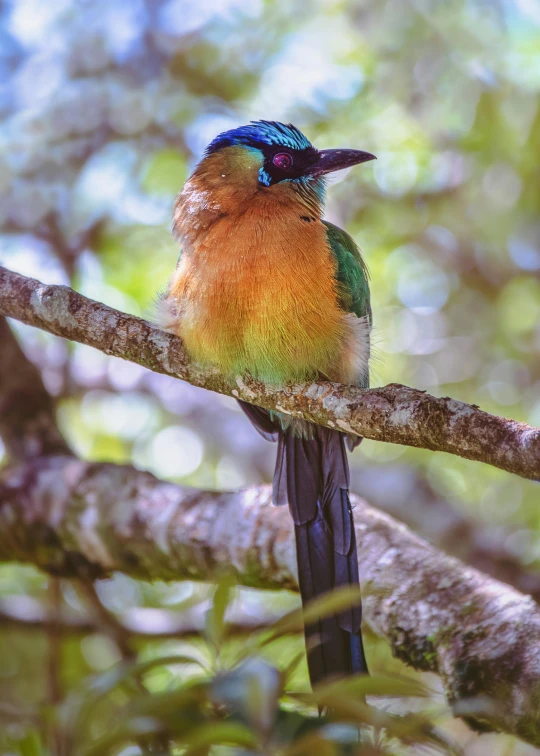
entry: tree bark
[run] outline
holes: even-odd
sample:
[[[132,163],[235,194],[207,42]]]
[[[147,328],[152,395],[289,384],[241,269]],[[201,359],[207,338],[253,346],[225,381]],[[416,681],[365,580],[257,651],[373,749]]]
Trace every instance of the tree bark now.
[[[68,339],[92,346],[106,353],[144,365],[152,370],[180,378],[198,386],[233,396],[269,409],[275,409],[316,423],[373,439],[451,453],[465,458],[484,462],[529,479],[540,480],[540,429],[489,414],[476,407],[446,397],[437,398],[419,390],[395,384],[369,390],[329,383],[300,384],[277,388],[245,376],[229,379],[210,367],[205,369],[190,362],[180,340],[142,320],[93,301],[64,286],[48,286],[0,267],[0,313]]]
[[[0,316],[0,342],[1,346],[0,369],[0,433],[10,458],[19,460],[51,453],[69,453],[69,448],[59,432],[55,422],[55,411],[53,401],[45,389],[39,371],[25,356],[4,318]]]

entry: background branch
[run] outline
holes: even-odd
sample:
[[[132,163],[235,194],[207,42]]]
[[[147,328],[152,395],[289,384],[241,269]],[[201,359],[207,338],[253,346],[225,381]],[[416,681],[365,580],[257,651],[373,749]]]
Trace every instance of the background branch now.
[[[195,491],[159,481],[151,474],[112,464],[90,464],[64,456],[33,461],[6,474],[0,494],[0,560],[32,563],[58,576],[101,578],[115,569],[144,580],[213,579],[220,573],[232,570],[240,584],[256,587],[297,589],[292,525],[287,511],[270,505],[270,489],[264,486],[233,493]],[[365,593],[365,615],[372,628],[389,642],[395,655],[416,668],[440,674],[449,701],[474,724],[485,729],[502,729],[540,746],[540,712],[538,706],[540,670],[540,610],[532,599],[443,554],[397,522],[353,496],[360,561],[360,575]],[[473,711],[463,707],[469,698],[489,698],[490,703]]]
[[[69,448],[56,427],[54,404],[44,385],[39,371],[26,357],[4,318],[0,316],[0,342],[2,350],[0,362],[0,433],[10,457],[19,460],[51,453],[69,453]]]
[[[174,638],[183,639],[198,637],[204,632],[209,602],[205,601],[195,606],[176,611],[150,607],[134,607],[115,616],[124,634],[135,640],[152,641]],[[42,632],[51,629],[62,635],[73,636],[104,632],[103,623],[93,617],[63,610],[58,615],[52,616],[44,609],[40,601],[27,596],[6,596],[0,600],[0,626],[4,629],[9,628],[19,631]],[[241,606],[234,606],[232,612],[227,613],[227,634],[234,637],[246,636],[269,627],[282,615],[271,611],[262,612],[258,607],[256,616]]]
[[[92,346],[106,353],[144,365],[152,370],[183,379],[195,385],[237,397],[270,409],[278,409],[314,422],[377,440],[448,452],[469,459],[482,461],[526,478],[540,480],[540,430],[518,422],[490,415],[473,406],[448,398],[437,398],[418,390],[395,384],[366,391],[353,387],[327,383],[302,384],[278,389],[248,378],[229,380],[215,370],[204,370],[189,362],[179,339],[156,328],[144,321],[93,301],[64,286],[50,286],[0,268],[0,313],[68,339]]]

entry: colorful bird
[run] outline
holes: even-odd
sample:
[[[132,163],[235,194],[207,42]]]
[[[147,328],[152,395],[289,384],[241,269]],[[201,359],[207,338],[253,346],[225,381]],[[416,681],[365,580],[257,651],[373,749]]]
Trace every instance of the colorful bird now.
[[[191,358],[203,365],[217,366],[223,373],[235,376],[250,375],[271,384],[323,379],[365,387],[369,385],[370,334],[372,321],[367,270],[356,244],[346,232],[323,219],[326,174],[374,159],[371,153],[346,149],[317,150],[297,128],[277,122],[259,121],[219,134],[210,144],[175,202],[173,229],[182,247],[178,265],[160,305],[160,325],[181,337]],[[360,632],[361,608],[355,535],[349,495],[349,472],[345,444],[351,449],[362,439],[240,402],[246,415],[265,438],[279,442],[273,487],[274,504],[288,503],[295,527],[299,584],[303,603],[342,585],[358,585],[358,603],[350,609],[305,628],[311,684],[329,677],[368,672]]]

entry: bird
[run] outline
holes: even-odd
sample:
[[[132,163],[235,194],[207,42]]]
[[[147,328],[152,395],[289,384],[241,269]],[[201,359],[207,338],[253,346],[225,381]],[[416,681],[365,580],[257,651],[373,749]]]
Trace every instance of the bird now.
[[[202,366],[212,366],[228,377],[251,376],[272,386],[323,379],[368,388],[372,319],[368,270],[356,243],[348,233],[323,218],[327,174],[375,159],[373,153],[352,149],[318,149],[292,124],[261,120],[220,133],[211,142],[175,200],[172,230],[182,250],[168,287],[158,303],[158,321],[162,328],[181,337],[190,358]],[[288,505],[294,524],[299,586],[303,604],[345,585],[358,586],[358,598],[353,607],[305,626],[308,667],[311,685],[355,674],[369,674],[361,634],[361,599],[354,523],[349,493],[350,478],[346,447],[352,450],[362,438],[240,401],[243,412],[265,439],[278,442],[272,494],[274,505]]]

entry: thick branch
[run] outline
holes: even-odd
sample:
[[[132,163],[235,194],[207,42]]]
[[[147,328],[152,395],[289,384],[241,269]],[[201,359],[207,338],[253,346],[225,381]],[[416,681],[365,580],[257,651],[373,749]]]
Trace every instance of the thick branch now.
[[[6,446],[9,456],[17,460],[44,455],[50,453],[68,453],[69,451],[56,426],[53,401],[45,389],[38,369],[26,358],[5,319],[0,316],[0,343],[1,347],[0,368],[0,434]]]
[[[233,571],[241,584],[265,588],[297,588],[292,524],[287,509],[271,507],[269,487],[258,487],[235,493],[201,492],[158,481],[148,473],[109,464],[90,464],[64,456],[30,461],[24,468],[6,473],[0,495],[0,560],[31,562],[57,575],[95,578],[117,569],[136,578],[175,580],[183,578],[211,580],[221,571]],[[445,555],[390,518],[368,507],[362,500],[353,497],[366,618],[372,627],[390,643],[395,655],[417,668],[440,674],[449,700],[458,707],[469,697],[490,696],[494,705],[469,716],[475,724],[512,733],[540,746],[540,610],[533,600]]]
[[[476,407],[447,398],[437,398],[420,391],[395,384],[367,391],[353,387],[327,383],[304,384],[282,388],[272,387],[248,378],[228,379],[215,370],[204,370],[190,362],[179,339],[154,327],[148,323],[88,299],[66,287],[49,286],[0,268],[0,313],[68,339],[92,346],[106,353],[141,364],[155,371],[178,377],[195,385],[237,397],[269,409],[277,409],[317,423],[373,439],[452,453],[468,459],[481,461],[530,479],[540,480],[540,429],[485,413]]]

